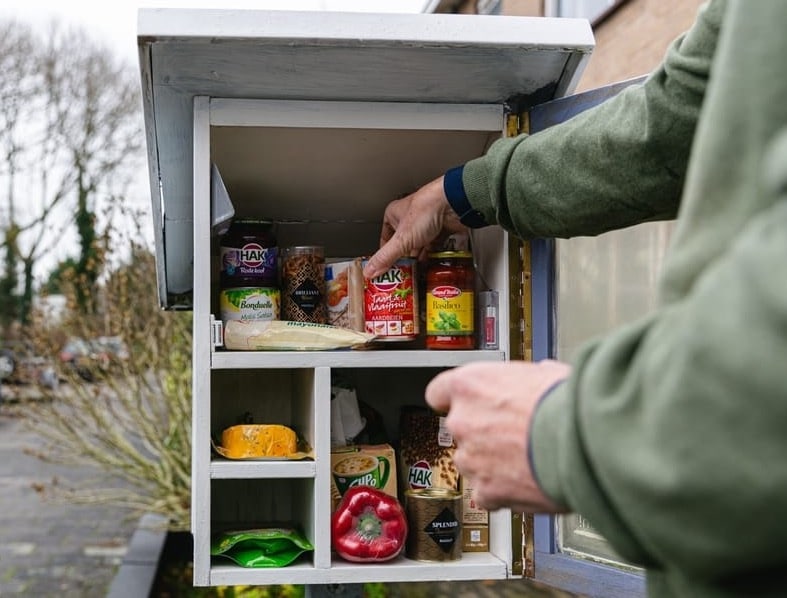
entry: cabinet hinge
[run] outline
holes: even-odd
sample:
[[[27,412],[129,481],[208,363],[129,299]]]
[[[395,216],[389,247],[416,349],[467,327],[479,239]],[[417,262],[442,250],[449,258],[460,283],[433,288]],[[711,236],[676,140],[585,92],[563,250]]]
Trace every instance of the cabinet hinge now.
[[[519,133],[520,129],[520,119],[518,114],[513,112],[506,114],[505,131],[505,137],[514,137]]]
[[[516,112],[512,111],[505,114],[505,137],[513,137],[523,133],[529,133],[530,129],[530,121],[529,112],[525,111],[521,112]]]
[[[223,322],[220,320],[216,320],[212,314],[210,317],[210,329],[211,341],[212,347],[221,347],[224,345],[223,334]]]
[[[529,112],[525,111],[520,114],[518,120],[518,133],[530,133],[530,117]]]
[[[532,347],[532,280],[530,242],[523,242],[520,247],[521,259],[521,298],[522,302],[520,311],[522,332],[520,337],[522,341],[522,356],[525,361],[532,361],[533,356]]]

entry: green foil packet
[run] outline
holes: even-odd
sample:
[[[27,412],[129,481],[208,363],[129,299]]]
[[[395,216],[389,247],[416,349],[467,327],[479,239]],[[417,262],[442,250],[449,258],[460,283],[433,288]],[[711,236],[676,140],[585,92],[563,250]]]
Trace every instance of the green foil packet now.
[[[230,559],[240,566],[252,568],[281,567],[289,565],[305,552],[312,551],[314,546],[298,531],[288,528],[266,528],[237,531],[225,532],[215,535],[211,545],[211,556],[222,556]]]

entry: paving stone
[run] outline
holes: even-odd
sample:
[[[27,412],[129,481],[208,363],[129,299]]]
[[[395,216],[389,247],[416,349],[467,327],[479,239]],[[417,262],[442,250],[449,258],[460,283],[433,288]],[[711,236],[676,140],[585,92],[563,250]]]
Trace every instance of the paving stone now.
[[[72,487],[96,476],[95,472],[45,463],[23,452],[25,447],[35,446],[36,436],[26,429],[18,413],[24,410],[24,402],[12,406],[0,404],[0,596],[79,598],[104,598],[121,561],[136,524],[124,510],[103,506],[88,506],[48,501],[35,489],[56,479],[61,486]]]

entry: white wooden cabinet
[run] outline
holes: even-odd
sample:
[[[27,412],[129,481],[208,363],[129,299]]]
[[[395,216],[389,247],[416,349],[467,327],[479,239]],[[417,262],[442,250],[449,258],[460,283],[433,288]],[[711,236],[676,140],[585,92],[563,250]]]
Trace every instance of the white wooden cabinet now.
[[[214,162],[219,168],[238,216],[276,220],[279,246],[319,244],[334,258],[368,255],[376,249],[384,206],[452,167],[482,154],[494,140],[516,128],[514,116],[533,105],[571,91],[594,42],[586,21],[455,15],[387,15],[246,11],[140,10],[139,43],[154,214],[160,298],[162,307],[194,309],[192,522],[195,585],[302,583],[320,584],[451,579],[500,579],[512,576],[521,562],[522,534],[506,510],[491,514],[489,553],[467,553],[458,561],[429,564],[400,557],[390,563],[356,565],[335,559],[330,548],[330,396],[332,376],[340,375],[354,382],[360,398],[379,411],[394,445],[401,406],[422,403],[424,386],[438,371],[475,360],[508,360],[520,356],[523,343],[523,275],[518,247],[500,227],[489,227],[473,233],[474,252],[481,277],[500,294],[500,351],[431,351],[391,347],[370,351],[287,352],[231,352],[212,346],[211,318],[218,315],[218,240],[211,235],[210,171]],[[246,569],[209,557],[210,534],[224,528],[253,527],[276,521],[294,521],[316,547],[311,556],[281,569]],[[296,462],[227,461],[212,454],[210,438],[248,411],[255,421],[290,425],[302,433],[314,449],[315,460]]]

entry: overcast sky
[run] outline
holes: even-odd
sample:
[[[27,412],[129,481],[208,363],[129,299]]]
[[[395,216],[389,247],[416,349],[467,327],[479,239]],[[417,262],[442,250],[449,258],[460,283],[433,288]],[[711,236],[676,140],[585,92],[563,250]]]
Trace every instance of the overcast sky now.
[[[137,9],[145,7],[190,8],[233,8],[289,10],[323,10],[385,12],[421,12],[429,0],[106,0],[99,2],[92,0],[0,0],[0,17],[11,17],[24,21],[44,25],[54,19],[85,26],[87,30],[95,33],[96,40],[117,48],[118,52],[129,59],[136,61],[136,37]]]

